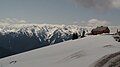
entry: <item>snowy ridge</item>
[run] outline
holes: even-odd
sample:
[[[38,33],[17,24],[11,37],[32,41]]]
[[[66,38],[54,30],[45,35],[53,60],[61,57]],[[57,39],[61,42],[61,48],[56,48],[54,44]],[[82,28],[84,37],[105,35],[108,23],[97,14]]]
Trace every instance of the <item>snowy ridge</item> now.
[[[43,36],[45,38],[43,39],[48,39],[52,38],[55,34],[59,34],[56,36],[61,37],[63,37],[63,40],[65,36],[66,38],[66,35],[70,35],[74,33],[78,33],[80,36],[82,29],[82,27],[77,25],[59,25],[45,24],[15,24],[9,25],[11,24],[7,24],[5,25],[0,25],[0,34],[3,35],[11,33],[17,34],[21,34],[21,33],[26,35],[29,36],[34,36],[34,35],[40,39],[41,40],[40,36]]]
[[[80,29],[83,28],[87,29],[89,32],[94,28],[96,27],[88,27],[90,26],[86,27],[88,26],[83,27],[79,25],[61,25],[47,24],[0,24],[0,33],[5,34],[5,33],[14,32],[19,33],[19,31],[26,32],[30,35],[32,35],[33,32],[32,31],[34,28],[36,33],[37,33],[41,31],[49,33],[47,35],[49,36],[51,34],[57,29],[61,29],[65,32],[68,32],[65,30],[67,30],[73,33],[75,32],[79,32],[78,33],[82,30]],[[120,26],[109,26],[109,27],[111,31],[111,33],[117,32],[116,31],[117,29],[120,30]]]
[[[48,35],[53,33],[56,29],[61,29],[65,32],[67,30],[73,32],[71,33],[75,32],[79,32],[81,28],[81,26],[75,25],[59,25],[45,24],[0,24],[0,32],[3,34],[11,32],[14,32],[19,33],[19,31],[26,32],[30,35],[31,35],[33,31],[32,32],[33,28],[37,34],[38,33],[42,31],[43,32],[48,32]]]
[[[72,38],[72,34],[74,33],[78,33],[78,35],[80,35],[82,30],[84,29],[80,26],[76,25],[60,25],[44,24],[1,24],[0,27],[0,45],[1,43],[0,47],[1,47],[13,52],[13,54],[15,54],[23,52],[34,49],[46,46],[53,44],[58,43],[65,41],[73,39]],[[0,57],[4,57],[5,56],[0,56]],[[7,56],[9,55],[4,55]]]

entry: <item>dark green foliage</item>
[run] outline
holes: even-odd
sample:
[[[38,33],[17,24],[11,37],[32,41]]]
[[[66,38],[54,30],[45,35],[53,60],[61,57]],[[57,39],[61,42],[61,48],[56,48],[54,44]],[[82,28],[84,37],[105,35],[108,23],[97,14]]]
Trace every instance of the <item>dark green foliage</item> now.
[[[72,39],[75,40],[73,39],[78,39],[78,34],[77,33],[73,33]]]

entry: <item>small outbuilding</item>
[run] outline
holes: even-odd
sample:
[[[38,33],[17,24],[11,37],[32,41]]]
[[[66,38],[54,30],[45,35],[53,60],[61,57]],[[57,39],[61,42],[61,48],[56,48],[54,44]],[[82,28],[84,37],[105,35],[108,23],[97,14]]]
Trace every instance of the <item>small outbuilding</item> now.
[[[110,29],[108,27],[104,26],[102,26],[92,29],[91,34],[94,35],[106,33],[110,33]]]
[[[116,31],[115,35],[119,35],[120,37],[120,32],[117,28],[117,33]]]
[[[120,31],[117,30],[117,34],[116,32],[113,36],[116,41],[120,42]]]

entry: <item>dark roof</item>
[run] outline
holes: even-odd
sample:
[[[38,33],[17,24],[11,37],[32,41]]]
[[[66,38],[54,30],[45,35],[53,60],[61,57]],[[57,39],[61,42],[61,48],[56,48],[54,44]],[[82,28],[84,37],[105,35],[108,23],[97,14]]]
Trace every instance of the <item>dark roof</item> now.
[[[100,31],[110,29],[107,27],[100,26],[102,27],[98,27],[92,30],[96,31]]]

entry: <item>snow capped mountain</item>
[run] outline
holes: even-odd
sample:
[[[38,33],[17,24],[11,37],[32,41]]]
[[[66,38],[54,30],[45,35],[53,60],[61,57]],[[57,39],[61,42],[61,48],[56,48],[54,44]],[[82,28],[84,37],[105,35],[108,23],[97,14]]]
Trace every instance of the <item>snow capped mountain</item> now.
[[[44,24],[1,24],[0,27],[0,45],[1,43],[0,47],[4,48],[12,52],[14,53],[12,54],[15,54],[30,50],[37,48],[38,48],[50,45],[61,42],[65,41],[73,39],[72,38],[72,34],[74,33],[78,33],[78,35],[80,35],[82,30],[84,29],[80,26],[76,25],[60,25]]]
[[[10,55],[13,54],[15,54],[27,51],[38,48],[54,44],[69,40],[73,39],[72,38],[72,34],[74,33],[76,33],[80,36],[83,30],[86,30],[86,32],[92,32],[90,31],[94,28],[92,27],[82,27],[78,25],[61,25],[45,24],[19,24],[15,23],[17,24],[13,24],[7,23],[9,24],[0,24],[0,45],[1,43],[0,47],[6,49],[10,51]],[[111,33],[115,33],[118,28],[120,31],[120,26],[110,26]],[[9,55],[8,54],[7,52],[5,56],[0,56],[1,58]],[[9,18],[8,20],[10,20]]]

